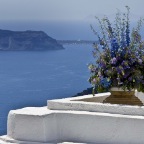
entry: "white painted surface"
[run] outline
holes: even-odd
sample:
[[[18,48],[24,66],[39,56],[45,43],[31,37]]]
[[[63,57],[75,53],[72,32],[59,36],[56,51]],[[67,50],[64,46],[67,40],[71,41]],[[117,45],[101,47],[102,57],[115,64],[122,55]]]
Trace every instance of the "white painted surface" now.
[[[17,110],[11,111],[10,112],[8,118],[8,136],[12,137],[14,139],[24,141],[32,141],[41,142],[45,142],[49,141],[49,142],[57,140],[57,132],[56,123],[55,114],[48,110],[44,107],[40,108],[36,108],[32,107],[30,108],[25,108]],[[53,130],[52,132],[49,130]]]
[[[6,135],[2,136],[0,138],[0,144],[44,144],[44,143],[36,142],[31,142],[21,141],[15,140],[11,138]],[[61,143],[61,142],[56,144],[83,144],[85,143],[79,143],[67,142],[63,142]],[[57,143],[45,143],[46,144],[55,144]]]
[[[84,95],[86,96],[75,97],[62,99],[52,100],[48,100],[48,109],[55,110],[68,110],[85,111],[96,112],[107,113],[118,114],[131,115],[135,115],[144,116],[144,106],[136,106],[124,105],[110,104],[102,103],[90,102],[80,101],[80,100],[93,98],[93,95]],[[104,93],[102,94],[98,94],[94,96],[96,98],[108,96],[111,94],[109,93]],[[144,94],[136,92],[136,94],[139,98],[144,100]]]
[[[67,111],[53,110],[49,110],[45,107],[40,108],[27,108],[11,111],[9,115],[8,124],[8,136],[18,141],[22,141],[26,144],[37,143],[57,143],[69,141],[73,142],[86,143],[90,143],[101,144],[99,143],[108,144],[144,144],[144,139],[143,135],[144,131],[144,116],[138,116],[124,115],[116,114],[102,113],[82,111]],[[15,142],[17,141],[12,141]]]
[[[10,111],[8,118],[8,131],[7,136],[0,137],[0,144],[11,144],[9,143],[18,144],[41,144],[48,143],[46,144],[64,143],[69,144],[73,143],[77,143],[112,144],[144,144],[144,139],[143,135],[144,131],[144,107],[134,106],[125,106],[105,104],[78,101],[82,99],[93,97],[92,95],[87,95],[79,97],[48,101],[48,107],[54,110],[47,109],[47,107],[32,107],[15,110]],[[105,93],[94,96],[99,97],[107,96],[111,93]],[[144,94],[136,92],[137,95],[140,99],[144,98]]]
[[[144,93],[140,92],[137,92],[136,90],[136,95],[143,103],[144,101]]]

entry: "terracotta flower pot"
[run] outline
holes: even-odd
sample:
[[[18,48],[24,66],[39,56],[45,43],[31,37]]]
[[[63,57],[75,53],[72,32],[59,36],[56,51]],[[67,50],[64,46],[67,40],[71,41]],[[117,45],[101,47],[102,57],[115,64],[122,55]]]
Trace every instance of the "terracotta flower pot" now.
[[[125,91],[121,88],[113,87],[110,89],[111,95],[112,95],[116,97],[131,97],[135,95],[135,90],[134,89],[130,91],[129,90],[125,90]]]
[[[135,96],[135,90],[130,91],[126,90],[124,91],[123,89],[115,87],[112,87],[110,93],[111,91],[111,95],[104,100],[103,103],[119,104],[128,105],[137,105],[142,106],[143,104],[139,99],[139,98]]]

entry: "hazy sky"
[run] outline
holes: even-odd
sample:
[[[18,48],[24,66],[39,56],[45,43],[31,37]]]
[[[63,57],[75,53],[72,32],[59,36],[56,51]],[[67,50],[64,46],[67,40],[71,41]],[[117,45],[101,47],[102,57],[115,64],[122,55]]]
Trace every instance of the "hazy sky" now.
[[[131,9],[131,17],[130,19],[132,23],[133,19],[137,21],[140,16],[144,16],[144,0],[0,0],[0,29],[16,30],[41,30],[45,32],[54,38],[59,39],[86,39],[95,40],[95,36],[90,29],[90,24],[92,24],[98,31],[96,22],[94,16],[103,17],[101,16],[106,15],[110,18],[114,17],[117,10],[118,9],[122,11],[126,11],[125,6],[128,5]]]
[[[133,13],[134,13],[134,17],[140,16],[144,16],[144,0],[0,0],[0,20],[77,20],[88,19],[96,15],[102,15],[106,14],[109,15],[113,15],[116,11],[117,8],[121,10],[125,10],[125,5],[126,5],[130,6],[132,14]]]

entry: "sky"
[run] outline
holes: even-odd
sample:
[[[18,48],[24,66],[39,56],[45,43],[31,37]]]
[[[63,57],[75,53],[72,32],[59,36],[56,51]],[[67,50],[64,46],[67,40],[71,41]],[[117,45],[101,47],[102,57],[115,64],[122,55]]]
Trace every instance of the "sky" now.
[[[56,39],[84,39],[95,40],[95,36],[92,32],[90,28],[90,24],[93,24],[97,31],[98,31],[96,22],[94,16],[97,16],[101,18],[106,14],[110,20],[114,18],[118,8],[122,12],[126,12],[125,6],[128,5],[131,10],[131,16],[130,18],[131,22],[136,21],[141,17],[144,17],[144,0],[0,0],[0,29],[12,30],[17,31],[33,30],[38,31],[42,31],[46,32],[50,36]]]
[[[0,0],[0,19],[1,21],[6,20],[23,20],[40,21],[44,20],[49,21],[54,21],[63,20],[70,21],[83,20],[87,20],[93,18],[95,15],[98,16],[104,15],[113,16],[116,11],[116,9],[120,9],[122,11],[126,10],[125,9],[126,4],[127,5],[131,8],[131,12],[133,13],[133,18],[137,18],[139,16],[144,16],[144,0]]]

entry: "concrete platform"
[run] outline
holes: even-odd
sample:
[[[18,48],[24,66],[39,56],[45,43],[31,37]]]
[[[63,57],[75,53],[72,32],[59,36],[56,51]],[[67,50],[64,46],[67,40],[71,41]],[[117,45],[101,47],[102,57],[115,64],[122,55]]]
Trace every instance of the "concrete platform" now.
[[[18,141],[11,138],[6,135],[4,136],[2,136],[0,142],[0,144],[45,144],[43,143],[41,143],[37,142],[39,143],[35,142],[29,142],[27,143],[23,141]],[[79,143],[67,142],[63,142],[61,143],[57,143],[58,144],[85,144],[83,143]],[[46,144],[57,144],[55,143],[45,143]]]
[[[99,94],[94,95],[96,96],[90,95],[86,95],[77,97],[65,98],[63,99],[49,100],[47,104],[48,105],[48,109],[55,110],[63,110],[68,111],[66,110],[81,111],[97,112],[104,113],[118,114],[127,115],[135,115],[144,116],[144,106],[140,106],[122,105],[114,104],[102,103],[104,99],[108,97],[111,94],[109,93],[103,93]],[[144,101],[142,98],[144,98],[144,97],[143,93],[137,93],[136,91],[136,95],[143,103]]]
[[[25,108],[17,110],[10,111],[8,118],[8,132],[7,136],[0,137],[0,140],[7,143],[13,143],[32,144],[55,143],[71,142],[80,143],[90,143],[101,144],[99,143],[108,144],[129,144],[127,143],[136,144],[144,144],[144,139],[143,135],[144,131],[144,116],[124,115],[117,114],[103,113],[83,111],[72,111],[52,110],[48,110],[47,107],[43,107],[39,108],[29,107],[30,108]]]
[[[48,107],[29,107],[21,109],[15,110],[10,110],[8,117],[7,135],[0,137],[0,144],[47,144],[54,144],[58,143],[60,144],[64,143],[68,144],[75,143],[80,143],[106,144],[144,144],[144,139],[143,135],[144,131],[144,106],[136,106],[116,105],[97,103],[90,102],[92,95],[88,95],[86,96],[48,101]],[[106,93],[104,94],[99,94],[94,97],[97,99],[102,100],[110,94]],[[144,93],[137,93],[137,96],[142,100],[144,97]]]

